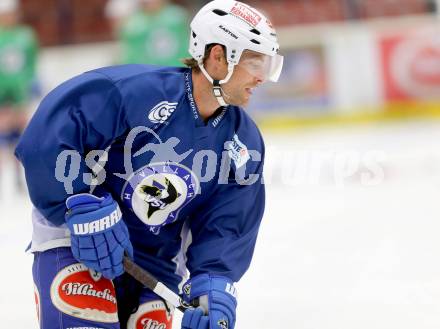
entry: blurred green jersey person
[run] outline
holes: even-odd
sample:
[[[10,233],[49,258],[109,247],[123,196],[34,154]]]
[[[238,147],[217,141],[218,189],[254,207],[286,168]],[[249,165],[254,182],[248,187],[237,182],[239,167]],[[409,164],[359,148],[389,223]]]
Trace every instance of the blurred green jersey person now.
[[[20,23],[20,9],[18,0],[0,0],[0,182],[2,179],[2,168],[4,164],[12,160],[14,164],[15,180],[15,185],[18,191],[25,191],[20,165],[12,156],[12,151],[27,123],[28,119],[28,108],[32,93],[32,88],[35,84],[37,55],[38,47],[36,37],[31,28],[25,26]]]
[[[140,0],[138,10],[129,16],[121,26],[119,32],[122,50],[122,63],[134,63],[151,64],[171,66],[182,66],[180,59],[188,57],[188,15],[184,8],[176,5],[170,4],[163,0]]]
[[[35,78],[35,72],[37,53],[37,42],[33,31],[27,27],[19,25],[13,25],[9,26],[5,24],[0,24],[0,107],[6,105],[14,106],[18,105],[22,105],[27,102],[30,95],[31,86]]]

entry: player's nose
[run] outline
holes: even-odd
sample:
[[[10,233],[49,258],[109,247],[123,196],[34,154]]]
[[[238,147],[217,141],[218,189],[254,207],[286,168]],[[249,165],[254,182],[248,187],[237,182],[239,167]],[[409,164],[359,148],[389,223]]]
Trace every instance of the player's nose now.
[[[256,86],[257,87],[266,81],[266,80],[263,75],[256,75],[258,76],[254,76],[254,82]]]

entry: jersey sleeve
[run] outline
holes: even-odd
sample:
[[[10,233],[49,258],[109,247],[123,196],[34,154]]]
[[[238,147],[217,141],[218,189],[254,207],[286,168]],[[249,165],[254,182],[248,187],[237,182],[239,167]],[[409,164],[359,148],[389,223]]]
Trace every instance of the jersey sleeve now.
[[[92,173],[83,160],[90,150],[105,150],[117,137],[122,135],[127,128],[125,111],[121,103],[121,95],[111,80],[98,73],[89,72],[72,79],[63,84],[50,93],[42,102],[25,131],[14,153],[24,166],[26,179],[31,200],[36,208],[52,223],[59,225],[64,222],[65,200],[69,194],[59,176],[64,175],[76,178],[72,181],[73,193],[89,192],[90,186],[85,183],[83,178],[85,173]],[[76,160],[72,157],[64,163],[60,162],[60,155],[65,151],[74,152],[77,156]],[[79,169],[75,164],[79,158]]]
[[[192,277],[199,274],[207,273],[225,276],[236,282],[240,279],[249,267],[253,254],[261,221],[263,216],[265,204],[265,189],[262,179],[264,156],[264,149],[262,145],[260,159],[250,159],[247,164],[246,177],[248,184],[236,179],[234,170],[231,170],[228,184],[218,184],[215,192],[209,201],[191,221],[190,227],[192,236],[192,241],[187,251],[187,267]],[[252,180],[250,175],[254,175],[256,179]]]

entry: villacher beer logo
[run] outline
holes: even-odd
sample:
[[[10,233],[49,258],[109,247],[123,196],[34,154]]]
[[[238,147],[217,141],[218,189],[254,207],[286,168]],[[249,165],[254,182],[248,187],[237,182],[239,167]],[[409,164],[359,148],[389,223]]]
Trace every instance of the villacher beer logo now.
[[[168,312],[163,301],[152,301],[140,305],[136,313],[130,317],[127,326],[128,328],[141,329],[172,329],[172,313]]]
[[[56,308],[62,312],[71,316],[87,320],[108,323],[113,323],[118,322],[116,294],[112,281],[101,276],[93,276],[89,269],[82,264],[78,263],[66,267],[57,274],[52,283],[51,288],[51,299]]]
[[[200,188],[200,184],[194,173],[188,168],[182,165],[175,163],[154,163],[146,166],[135,172],[128,180],[123,189],[121,197],[126,206],[133,210],[137,217],[143,222],[150,227],[151,232],[158,235],[161,227],[177,220],[179,211],[196,196]]]

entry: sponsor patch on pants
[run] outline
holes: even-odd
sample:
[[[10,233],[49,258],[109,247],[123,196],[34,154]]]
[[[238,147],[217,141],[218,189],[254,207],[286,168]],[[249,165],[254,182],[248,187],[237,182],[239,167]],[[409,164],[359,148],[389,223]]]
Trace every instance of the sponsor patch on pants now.
[[[96,321],[106,323],[113,323],[118,322],[116,294],[112,281],[103,277],[95,271],[91,271],[82,264],[78,263],[66,267],[59,272],[54,279],[51,286],[51,300],[55,307],[60,311],[71,316],[91,321]]]
[[[65,329],[102,329],[104,328],[92,327],[69,327],[67,328]]]
[[[168,312],[163,301],[152,301],[140,305],[136,313],[131,316],[128,322],[127,329],[172,329],[172,313]]]
[[[37,315],[38,323],[40,323],[40,295],[37,287],[34,283],[34,296],[36,307],[36,311]]]

